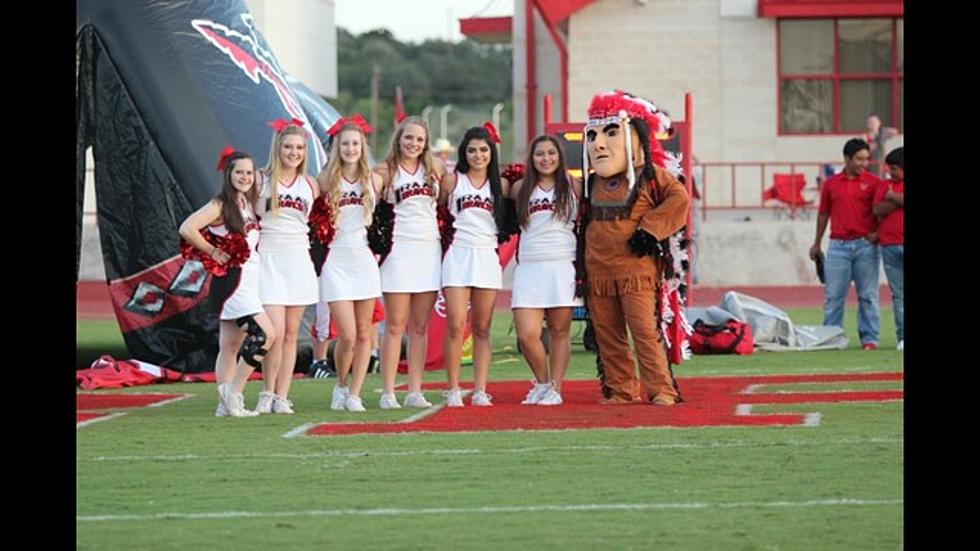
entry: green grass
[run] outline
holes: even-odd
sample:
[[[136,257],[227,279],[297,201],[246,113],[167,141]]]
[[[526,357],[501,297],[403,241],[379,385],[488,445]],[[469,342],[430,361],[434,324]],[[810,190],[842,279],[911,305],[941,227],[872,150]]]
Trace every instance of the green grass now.
[[[328,410],[332,381],[296,380],[291,395],[297,414],[246,419],[212,418],[216,399],[213,385],[183,384],[142,387],[122,391],[188,393],[192,398],[158,408],[146,408],[77,430],[77,548],[82,549],[198,549],[279,545],[285,549],[364,548],[587,548],[636,549],[653,547],[717,549],[893,549],[903,545],[903,402],[755,406],[753,413],[819,411],[823,418],[819,427],[655,429],[449,433],[283,438],[283,434],[305,422],[399,420],[413,412],[377,410],[378,375],[370,375],[363,393],[369,412],[359,415]],[[890,310],[883,310],[881,348],[874,353],[858,349],[853,309],[845,317],[852,348],[841,351],[696,357],[675,369],[677,376],[903,371],[902,355],[896,351]],[[508,313],[495,317],[492,380],[527,380],[530,373],[516,352]],[[568,378],[593,379],[594,358],[575,344]],[[796,390],[898,389],[901,382],[811,384]],[[230,511],[259,513],[253,518],[145,518],[162,513],[218,513]],[[796,324],[819,324],[821,314],[815,308],[788,311]],[[134,519],[92,521],[81,518],[100,515],[136,515]],[[246,400],[252,406],[260,383],[249,383]],[[443,372],[427,372],[427,380],[443,381]],[[87,328],[88,322],[79,322],[79,344]],[[771,384],[762,391],[793,389]]]
[[[130,357],[118,325],[117,320],[76,320],[76,368],[88,368],[93,361],[106,354],[111,355],[118,359],[125,359]]]

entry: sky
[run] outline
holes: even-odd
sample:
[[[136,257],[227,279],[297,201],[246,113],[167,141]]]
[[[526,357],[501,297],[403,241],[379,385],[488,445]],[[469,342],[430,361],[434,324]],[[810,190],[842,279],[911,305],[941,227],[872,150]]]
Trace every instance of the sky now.
[[[334,0],[336,25],[356,34],[379,28],[387,28],[401,42],[419,42],[429,39],[460,41],[464,38],[459,31],[459,19],[476,16],[484,17],[508,16],[513,14],[513,0]]]

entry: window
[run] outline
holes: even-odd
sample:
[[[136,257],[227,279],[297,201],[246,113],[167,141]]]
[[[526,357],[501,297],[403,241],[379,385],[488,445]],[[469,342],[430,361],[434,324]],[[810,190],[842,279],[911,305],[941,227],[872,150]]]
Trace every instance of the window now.
[[[842,18],[838,19],[779,19],[778,27],[779,134],[814,134],[859,133],[865,129],[867,116],[872,113],[879,115],[884,126],[902,127],[904,88],[903,62],[904,50],[904,26],[902,18]]]

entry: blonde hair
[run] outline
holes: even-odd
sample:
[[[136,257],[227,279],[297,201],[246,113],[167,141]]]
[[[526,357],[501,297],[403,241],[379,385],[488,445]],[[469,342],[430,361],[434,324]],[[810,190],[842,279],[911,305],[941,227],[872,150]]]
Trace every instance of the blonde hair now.
[[[306,143],[307,133],[303,128],[297,125],[287,125],[281,131],[274,133],[270,146],[270,150],[267,164],[262,170],[268,177],[271,183],[269,212],[273,217],[278,216],[279,205],[278,196],[278,184],[283,172],[280,160],[280,151],[286,136],[295,135],[301,136]],[[304,148],[304,157],[297,169],[297,177],[305,176],[308,158],[308,152]]]
[[[428,125],[421,117],[412,115],[405,118],[393,133],[385,161],[388,171],[388,178],[384,185],[386,189],[396,180],[398,173],[398,167],[402,160],[400,149],[400,141],[407,125],[412,124],[419,126],[425,131],[425,141],[420,161],[423,167],[424,180],[432,193],[433,201],[438,197],[436,185],[439,176],[435,171],[435,165],[430,148],[430,134]]]
[[[340,181],[342,177],[343,162],[339,152],[341,137],[345,132],[355,131],[360,135],[361,143],[361,155],[357,162],[357,181],[361,182],[363,193],[364,226],[370,226],[375,205],[375,193],[372,173],[368,164],[369,148],[365,134],[359,126],[352,122],[343,126],[339,132],[331,139],[328,164],[324,170],[325,174],[325,181],[321,187],[321,193],[327,194],[327,199],[333,214],[333,224],[335,228],[339,219],[339,204],[341,193]]]

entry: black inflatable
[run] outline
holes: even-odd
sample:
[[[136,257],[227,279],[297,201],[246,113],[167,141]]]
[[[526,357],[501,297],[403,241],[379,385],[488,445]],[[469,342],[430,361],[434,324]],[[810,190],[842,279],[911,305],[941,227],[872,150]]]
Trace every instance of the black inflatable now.
[[[205,301],[210,281],[198,262],[186,262],[179,257],[177,229],[182,220],[216,194],[220,181],[215,166],[220,151],[226,144],[251,152],[260,167],[267,162],[271,131],[266,123],[279,118],[298,118],[307,122],[311,172],[326,164],[321,139],[323,132],[337,117],[336,111],[309,90],[296,93],[242,1],[180,1],[78,0],[76,4],[78,69],[77,78],[76,280],[80,261],[85,149],[91,147],[95,162],[95,187],[102,252],[113,304],[130,353],[136,358],[186,372],[212,371],[217,350],[217,320],[207,312]]]

